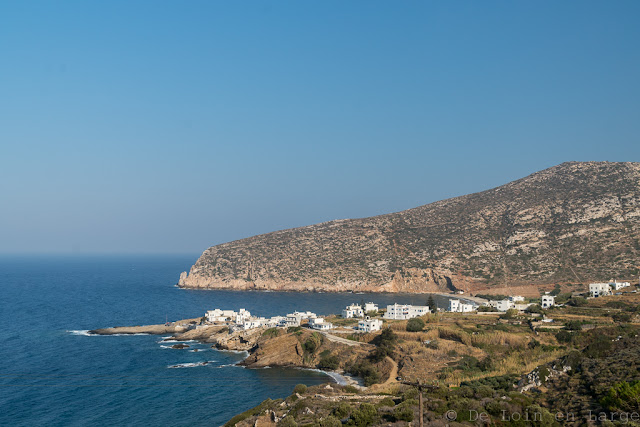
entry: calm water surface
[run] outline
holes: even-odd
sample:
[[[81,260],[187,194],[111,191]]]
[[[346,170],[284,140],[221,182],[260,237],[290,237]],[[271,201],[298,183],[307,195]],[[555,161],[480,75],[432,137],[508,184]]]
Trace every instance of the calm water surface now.
[[[310,385],[331,381],[325,374],[297,369],[246,369],[233,365],[243,358],[244,354],[216,351],[203,344],[191,344],[198,352],[169,349],[158,336],[84,336],[83,331],[107,326],[151,324],[200,316],[215,307],[229,309],[246,308],[256,315],[267,316],[286,314],[297,309],[322,314],[338,313],[347,304],[364,300],[384,305],[395,302],[426,304],[425,295],[253,292],[186,290],[175,287],[180,271],[188,270],[198,256],[178,256],[78,257],[0,257],[0,395],[0,425],[185,425],[220,425],[236,414],[256,405],[265,399],[288,396],[298,382]],[[445,304],[446,298],[438,298],[439,304]]]

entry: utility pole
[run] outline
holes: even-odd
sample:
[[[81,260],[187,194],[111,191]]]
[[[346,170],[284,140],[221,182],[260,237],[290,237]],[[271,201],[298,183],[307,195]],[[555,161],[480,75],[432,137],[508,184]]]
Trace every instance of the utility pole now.
[[[423,407],[423,389],[427,389],[431,390],[439,388],[437,385],[430,385],[424,384],[419,380],[416,382],[412,382],[402,381],[401,384],[409,385],[418,388],[419,392],[419,427],[423,427],[424,412]]]

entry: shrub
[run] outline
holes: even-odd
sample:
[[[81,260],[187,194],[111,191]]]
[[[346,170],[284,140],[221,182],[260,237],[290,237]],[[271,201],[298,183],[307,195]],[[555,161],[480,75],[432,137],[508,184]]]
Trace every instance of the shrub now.
[[[279,330],[276,328],[269,328],[262,333],[262,336],[271,337],[271,338],[276,337],[279,335]]]
[[[497,308],[490,306],[479,306],[477,309],[478,312],[498,312]]]
[[[413,399],[417,399],[419,393],[417,388],[412,387],[408,389],[402,394],[402,398],[403,402]]]
[[[631,316],[629,313],[621,312],[617,312],[619,313],[615,313],[611,316],[614,321],[619,322],[628,322],[631,320]]]
[[[601,400],[602,405],[610,411],[622,411],[627,412],[638,411],[640,408],[640,381],[636,381],[631,383],[623,382],[618,383],[609,389],[607,393]]]
[[[577,307],[581,307],[587,305],[587,299],[583,297],[573,297],[569,299],[568,304]]]
[[[314,353],[322,343],[322,339],[320,334],[314,333],[303,343],[303,347],[306,352],[310,353]]]
[[[500,316],[500,318],[505,319],[511,319],[515,318],[518,314],[518,310],[514,309],[508,309],[504,314]]]
[[[288,327],[287,330],[288,333],[295,333],[303,331],[301,330],[303,329],[299,326],[294,326],[296,327]]]
[[[534,304],[530,306],[525,310],[528,313],[535,313],[542,314],[543,312],[543,310],[540,305],[536,304]]]
[[[370,357],[374,362],[378,362],[382,361],[385,357],[391,355],[395,349],[395,345],[397,341],[397,335],[389,328],[385,328],[379,336],[375,338],[372,342],[376,345],[376,348]]]
[[[279,427],[297,427],[298,425],[294,418],[291,416],[286,416],[276,424]]]
[[[307,386],[303,384],[299,384],[295,386],[293,391],[294,393],[303,394],[307,391]]]
[[[383,407],[383,406],[390,407],[391,407],[395,406],[395,402],[389,397],[385,397],[385,398],[381,400],[378,404],[378,406]]]
[[[338,406],[333,409],[333,413],[337,418],[342,419],[347,417],[351,413],[352,409],[350,405],[346,402],[342,401]]]
[[[348,393],[355,393],[355,394],[359,393],[359,389],[351,385],[348,385],[344,387],[344,391]]]
[[[414,417],[414,411],[412,407],[405,403],[403,403],[394,408],[393,415],[396,421],[404,421],[409,422],[413,421]]]
[[[339,366],[339,360],[337,356],[329,354],[329,355],[322,356],[318,364],[319,369],[336,370]]]
[[[582,322],[581,322],[577,320],[573,320],[565,323],[565,328],[568,330],[578,331],[582,330]]]
[[[363,360],[358,363],[349,367],[349,372],[354,375],[356,375],[363,378],[365,386],[369,386],[376,383],[380,382],[380,374],[374,365],[365,360]]]
[[[351,421],[355,426],[362,427],[368,426],[374,424],[377,417],[377,411],[375,407],[371,404],[367,403],[362,403],[358,409],[354,411],[351,415]]]
[[[341,427],[342,425],[341,421],[337,418],[333,416],[330,415],[324,418],[323,418],[318,421],[318,425],[321,427]]]
[[[412,318],[407,322],[406,329],[409,332],[417,332],[422,331],[425,325],[424,321],[420,318]]]
[[[571,333],[566,330],[560,330],[555,335],[558,342],[568,343],[572,341],[573,337]]]

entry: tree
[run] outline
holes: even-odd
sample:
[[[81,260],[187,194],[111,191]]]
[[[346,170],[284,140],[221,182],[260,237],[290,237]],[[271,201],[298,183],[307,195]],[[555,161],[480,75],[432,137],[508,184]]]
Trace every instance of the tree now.
[[[409,332],[417,332],[422,331],[425,325],[424,321],[420,318],[413,318],[408,321],[408,322],[406,326],[406,330]]]
[[[437,313],[437,306],[435,301],[432,295],[430,295],[427,301],[427,306],[428,306],[430,311],[435,313],[436,311]]]

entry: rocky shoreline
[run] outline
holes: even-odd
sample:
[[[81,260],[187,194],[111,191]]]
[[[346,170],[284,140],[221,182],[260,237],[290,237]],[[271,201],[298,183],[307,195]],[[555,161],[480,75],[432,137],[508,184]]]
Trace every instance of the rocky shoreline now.
[[[315,363],[306,354],[299,337],[312,334],[312,331],[303,329],[296,334],[283,331],[275,335],[265,334],[265,329],[259,328],[229,332],[229,328],[224,325],[200,325],[200,318],[183,320],[163,325],[127,326],[95,329],[87,332],[92,335],[132,335],[136,334],[161,335],[172,334],[163,341],[168,343],[177,342],[197,341],[211,345],[214,349],[224,351],[247,352],[247,357],[237,364],[247,368],[254,369],[269,367],[289,367],[303,369],[309,369],[323,372],[337,383],[341,385],[350,385],[358,387],[363,387],[360,381],[341,370],[326,370],[318,369]],[[333,349],[346,346],[327,341],[327,346]],[[176,349],[187,348],[187,346],[171,346]],[[354,356],[360,352],[351,350]]]

